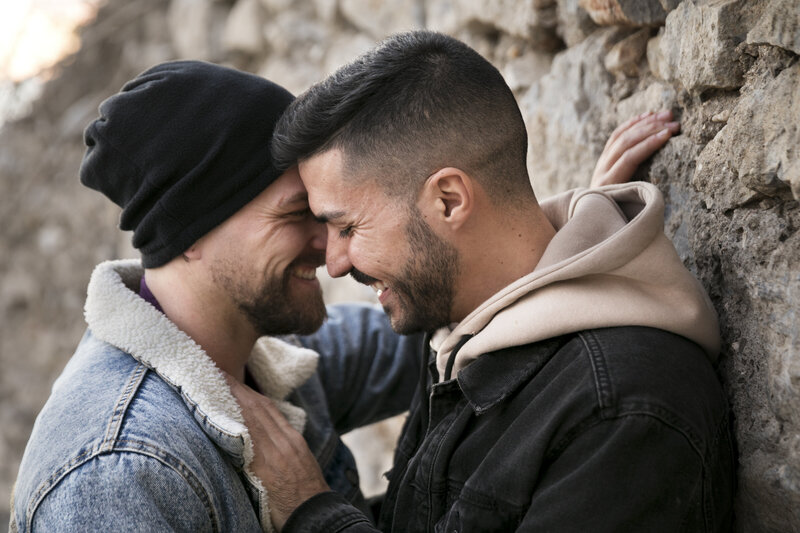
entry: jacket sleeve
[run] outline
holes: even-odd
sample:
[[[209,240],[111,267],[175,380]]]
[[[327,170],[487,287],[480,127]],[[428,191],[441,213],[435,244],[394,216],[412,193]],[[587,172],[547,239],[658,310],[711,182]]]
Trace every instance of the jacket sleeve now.
[[[320,353],[319,374],[327,399],[333,424],[340,433],[401,413],[408,409],[417,385],[423,350],[422,334],[403,336],[393,333],[387,316],[379,307],[363,304],[328,305],[328,318],[321,328],[313,335],[296,337],[300,344]]]
[[[289,518],[281,531],[282,533],[307,532],[312,531],[318,533],[376,533],[380,531],[374,527],[364,514],[349,503],[341,494],[332,491],[319,494],[307,500],[296,509]]]
[[[622,531],[637,532],[708,531],[704,527],[704,513],[708,511],[704,503],[704,470],[707,466],[688,435],[678,426],[665,419],[650,415],[632,413],[620,417],[597,420],[586,427],[558,452],[546,469],[519,530],[574,532],[594,531],[599,533]]]
[[[220,529],[211,504],[213,500],[199,485],[193,486],[174,468],[150,456],[133,453],[113,453],[96,457],[73,470],[48,492],[32,512],[31,532],[65,532],[83,531],[90,532],[125,531],[210,532]],[[27,531],[21,523],[19,531]]]

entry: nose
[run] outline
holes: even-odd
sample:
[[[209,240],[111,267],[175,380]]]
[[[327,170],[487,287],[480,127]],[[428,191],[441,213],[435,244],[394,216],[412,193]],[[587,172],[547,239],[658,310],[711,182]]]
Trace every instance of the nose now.
[[[323,223],[313,220],[312,222],[310,246],[314,249],[320,251],[325,251],[327,242],[327,226]]]
[[[334,278],[343,276],[350,272],[353,266],[348,255],[348,241],[345,239],[339,239],[336,231],[329,231],[328,235],[326,255],[326,263],[329,275]]]

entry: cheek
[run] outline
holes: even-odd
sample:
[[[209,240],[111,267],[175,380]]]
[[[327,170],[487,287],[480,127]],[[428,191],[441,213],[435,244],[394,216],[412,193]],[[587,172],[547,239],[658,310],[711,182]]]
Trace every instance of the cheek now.
[[[349,256],[351,261],[356,268],[367,274],[377,278],[381,278],[386,277],[379,274],[386,274],[394,271],[405,262],[401,256],[396,252],[398,247],[393,240],[386,243],[371,241],[367,239],[358,239],[357,237],[350,243],[349,250]]]
[[[262,234],[255,247],[255,253],[261,257],[261,261],[269,270],[280,271],[297,258],[304,250],[309,239],[306,231],[301,228],[286,225],[272,228]]]

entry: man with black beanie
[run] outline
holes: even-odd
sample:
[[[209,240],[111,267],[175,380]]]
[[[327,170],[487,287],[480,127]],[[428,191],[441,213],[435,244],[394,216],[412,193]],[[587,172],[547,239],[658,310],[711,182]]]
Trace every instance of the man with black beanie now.
[[[323,264],[327,230],[310,213],[305,190],[295,167],[281,173],[273,163],[269,145],[275,123],[294,97],[283,88],[257,76],[204,62],[180,61],[157,65],[138,76],[100,105],[100,116],[85,130],[86,153],[79,173],[82,184],[100,191],[122,208],[120,227],[133,232],[133,244],[141,253],[141,260],[108,261],[97,266],[90,280],[85,308],[88,329],[37,419],[21,465],[12,506],[11,531],[271,531],[268,494],[253,473],[253,443],[225,378],[245,383],[271,398],[293,427],[302,432],[320,464],[328,485],[366,512],[352,455],[338,437],[347,430],[402,411],[409,405],[421,350],[418,339],[394,336],[382,311],[365,306],[330,307],[327,316],[314,270]],[[269,335],[310,334],[292,343]]]

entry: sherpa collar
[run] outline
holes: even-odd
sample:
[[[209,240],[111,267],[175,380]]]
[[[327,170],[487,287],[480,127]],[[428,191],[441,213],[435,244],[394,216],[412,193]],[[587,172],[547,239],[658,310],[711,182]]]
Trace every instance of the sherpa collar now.
[[[128,353],[154,371],[179,392],[208,436],[242,466],[249,480],[260,491],[262,526],[266,531],[272,531],[265,490],[249,468],[253,457],[252,442],[238,405],[220,371],[204,350],[165,316],[134,292],[144,271],[139,260],[120,260],[101,263],[95,268],[89,283],[85,311],[86,322],[96,337]],[[275,338],[263,337],[256,343],[247,366],[264,394],[272,399],[294,428],[302,433],[307,415],[302,409],[285,401],[289,393],[302,384],[316,371],[318,354],[311,350],[294,346]]]

